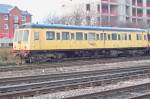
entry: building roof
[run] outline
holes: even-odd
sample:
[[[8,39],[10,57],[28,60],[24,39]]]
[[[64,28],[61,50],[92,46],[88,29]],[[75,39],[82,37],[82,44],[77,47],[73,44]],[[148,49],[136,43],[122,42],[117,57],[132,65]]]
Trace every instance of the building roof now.
[[[9,12],[13,7],[13,6],[5,4],[0,4],[0,13],[9,13]]]
[[[109,31],[115,31],[130,32],[146,32],[146,29],[134,28],[126,28],[112,27],[103,27],[89,26],[82,26],[70,25],[56,24],[32,24],[28,23],[30,24],[24,24],[19,27],[22,28],[52,28],[65,29],[69,29],[84,30],[94,30]]]
[[[15,7],[7,4],[6,4],[0,4],[0,13],[1,13],[7,14]],[[21,10],[23,15],[31,15],[29,12],[25,11],[23,11]]]

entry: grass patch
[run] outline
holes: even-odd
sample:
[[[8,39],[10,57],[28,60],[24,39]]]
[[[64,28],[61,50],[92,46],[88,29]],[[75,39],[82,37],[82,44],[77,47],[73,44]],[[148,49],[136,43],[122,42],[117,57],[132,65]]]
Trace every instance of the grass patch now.
[[[15,64],[15,56],[14,58],[12,51],[11,53],[12,48],[0,48],[0,65],[14,64]]]

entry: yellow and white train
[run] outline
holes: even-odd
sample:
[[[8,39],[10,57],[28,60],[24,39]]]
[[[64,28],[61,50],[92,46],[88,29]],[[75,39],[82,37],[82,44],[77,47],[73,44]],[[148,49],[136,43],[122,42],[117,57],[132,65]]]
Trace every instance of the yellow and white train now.
[[[108,27],[104,27],[82,26],[66,25],[54,24],[47,25],[43,24],[25,24],[16,29],[15,32],[13,45],[13,49],[16,54],[17,55],[29,62],[29,61],[46,60],[58,59],[72,57],[87,57],[108,56],[132,55],[142,55],[148,53],[149,53],[149,49],[150,43],[149,44],[150,36],[148,31],[144,29],[132,28],[126,28]]]

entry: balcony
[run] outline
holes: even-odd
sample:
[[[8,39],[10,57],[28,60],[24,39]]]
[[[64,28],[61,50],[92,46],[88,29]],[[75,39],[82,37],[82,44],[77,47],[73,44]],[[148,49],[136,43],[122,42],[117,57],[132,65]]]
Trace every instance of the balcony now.
[[[101,1],[107,2],[110,0],[103,0]]]
[[[139,7],[143,7],[143,3],[137,3],[138,8]]]
[[[110,0],[110,3],[117,4],[117,0]]]
[[[114,11],[110,11],[110,15],[113,16],[117,16],[118,14],[118,13]]]
[[[136,15],[136,13],[134,13],[131,15],[135,17]]]
[[[102,0],[103,3],[108,3],[110,1],[108,0]]]
[[[150,13],[149,14],[148,12],[147,17],[150,18]]]
[[[148,2],[147,4],[147,8],[148,6],[150,9],[150,2]]]
[[[19,23],[19,20],[14,20],[14,23]]]
[[[102,9],[102,14],[108,14],[108,9]]]
[[[138,17],[142,17],[144,15],[142,13],[138,13],[137,15]]]

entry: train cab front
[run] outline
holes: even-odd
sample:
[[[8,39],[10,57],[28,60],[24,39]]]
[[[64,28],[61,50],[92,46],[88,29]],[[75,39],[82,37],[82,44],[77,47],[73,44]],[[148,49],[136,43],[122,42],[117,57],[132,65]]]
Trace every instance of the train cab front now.
[[[19,57],[24,58],[28,57],[28,56],[30,52],[29,48],[30,50],[29,39],[30,30],[28,29],[16,29],[15,31],[13,43],[13,51],[12,51],[15,57],[16,56],[21,56]]]

